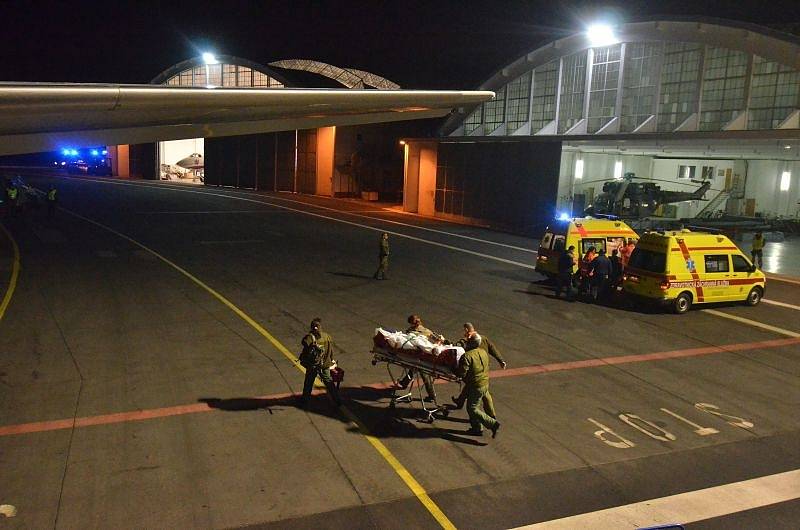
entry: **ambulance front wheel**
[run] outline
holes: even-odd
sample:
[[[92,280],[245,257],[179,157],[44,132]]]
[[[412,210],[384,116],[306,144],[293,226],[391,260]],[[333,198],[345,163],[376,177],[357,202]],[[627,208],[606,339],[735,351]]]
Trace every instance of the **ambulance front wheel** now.
[[[690,308],[692,304],[692,298],[691,294],[687,292],[683,292],[677,296],[673,303],[673,309],[676,314],[682,314],[687,312]]]
[[[763,296],[763,290],[759,287],[753,287],[750,291],[745,302],[748,306],[755,306],[759,304]]]

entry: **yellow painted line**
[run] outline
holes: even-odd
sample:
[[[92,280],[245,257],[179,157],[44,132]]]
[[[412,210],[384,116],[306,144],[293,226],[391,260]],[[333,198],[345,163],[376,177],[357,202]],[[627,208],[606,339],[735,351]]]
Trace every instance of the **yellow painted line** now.
[[[62,208],[64,212],[91,224],[108,231],[150,253],[179,272],[213,296],[246,322],[265,338],[292,363],[295,368],[305,373],[305,369],[300,364],[298,358],[287,349],[282,343],[242,310],[221,294],[180,266],[154,250],[135,240],[105,225],[76,213]],[[421,485],[381,441],[372,435],[366,426],[353,412],[342,405],[341,410],[356,426],[369,442],[392,468],[422,504],[442,527],[449,530],[456,528],[443,512],[433,501]],[[322,383],[317,379],[317,385]]]
[[[761,303],[764,303],[777,306],[796,310],[800,310],[800,306],[787,303],[768,299],[762,299]]]
[[[426,491],[413,476],[379,439],[372,435],[364,424],[346,407],[342,406],[341,408],[347,417],[359,428],[362,433],[378,452],[384,458],[441,526],[443,529],[453,530],[456,528],[450,520],[428,495]]]
[[[11,276],[9,281],[9,285],[0,305],[0,321],[4,316],[6,311],[10,303],[16,287],[20,269],[20,254],[18,245],[10,232],[6,229],[4,225],[0,224],[0,230],[2,230],[12,245],[14,255],[13,259]]]
[[[800,337],[800,333],[795,332],[746,318],[726,313],[712,309],[704,309],[702,311],[716,316],[732,320],[752,326],[767,330],[787,336],[796,338]]]

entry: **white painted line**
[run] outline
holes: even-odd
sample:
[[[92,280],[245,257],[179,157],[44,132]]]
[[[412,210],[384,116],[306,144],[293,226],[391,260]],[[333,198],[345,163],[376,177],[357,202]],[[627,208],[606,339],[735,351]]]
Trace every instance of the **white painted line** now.
[[[230,190],[242,195],[246,195],[258,197],[264,199],[277,200],[309,206],[317,209],[335,212],[337,213],[384,223],[407,227],[415,229],[429,232],[442,234],[451,237],[456,237],[481,243],[503,247],[527,253],[538,254],[537,251],[527,248],[474,237],[426,227],[408,223],[373,217],[354,212],[347,211],[283,197],[278,197],[274,196],[264,197],[263,195],[239,190],[232,189]],[[149,184],[145,183],[129,184],[132,185],[138,185],[152,188],[157,187],[187,191],[181,185],[177,185],[178,187],[169,188],[176,185],[169,183]],[[237,195],[217,194],[218,196],[222,196],[230,198],[242,198]],[[78,179],[81,180],[90,180],[94,182],[106,182],[102,180],[88,179]],[[267,202],[255,201],[265,204],[271,204]],[[383,213],[387,213],[384,209],[379,211]]]
[[[778,281],[791,284],[800,285],[800,279],[798,279],[777,275],[770,273],[766,274],[768,280],[773,281]]]
[[[451,250],[529,269],[535,269],[535,265],[524,263],[466,249],[455,246],[401,233],[338,218],[302,210],[265,201],[218,193],[170,187],[165,185],[145,185],[145,187],[178,192],[220,197],[259,204],[318,218],[324,219],[381,233],[385,232],[392,235]],[[110,181],[87,179],[73,179],[77,181],[128,186],[137,186],[137,184],[115,181]],[[380,219],[375,221],[382,222]]]
[[[761,299],[762,303],[764,303],[796,310],[800,310],[800,306],[786,303],[767,299]]]
[[[261,214],[266,213],[262,210],[208,210],[206,211],[140,211],[134,212],[138,215],[189,215],[222,214],[229,214],[252,213]]]
[[[343,214],[368,219],[385,223],[403,226],[411,228],[445,235],[497,246],[508,248],[515,250],[535,254],[539,253],[534,250],[517,246],[455,233],[449,232],[397,221],[372,217],[353,212],[317,205],[310,203],[289,199],[282,197],[268,197],[272,199],[312,206],[315,208],[332,211]]]
[[[760,328],[791,337],[800,337],[800,334],[786,329],[738,316],[711,309],[703,309],[702,311],[716,316],[740,322],[751,326]]]
[[[800,469],[786,472],[660,498],[654,499],[520,527],[514,530],[572,530],[577,528],[604,529],[638,528],[656,525],[674,523],[686,524],[727,515],[800,498]]]
[[[251,240],[215,240],[199,241],[199,244],[204,245],[215,245],[238,244],[263,243],[266,240],[258,240],[255,239]]]

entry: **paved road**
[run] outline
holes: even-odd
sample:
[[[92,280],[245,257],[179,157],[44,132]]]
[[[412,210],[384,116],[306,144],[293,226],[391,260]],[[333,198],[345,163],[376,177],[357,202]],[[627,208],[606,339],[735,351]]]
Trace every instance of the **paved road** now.
[[[238,527],[269,528],[511,528],[665,498],[673,519],[697,528],[795,528],[800,516],[800,481],[791,472],[800,468],[800,324],[800,284],[770,281],[767,298],[785,305],[723,306],[682,316],[557,300],[533,270],[532,240],[382,211],[359,203],[155,183],[59,179],[63,210],[52,223],[41,214],[5,222],[21,249],[21,273],[0,328],[0,503],[16,506],[17,517],[0,520],[0,528],[215,528]],[[370,364],[371,335],[377,325],[402,327],[410,312],[420,312],[428,326],[453,338],[468,319],[499,345],[510,365],[505,371],[494,365],[492,388],[502,426],[497,439],[464,436],[467,416],[462,410],[432,424],[419,422],[419,403],[390,410],[386,369]],[[337,411],[320,393],[305,412],[294,406],[293,395],[302,388],[302,375],[290,360],[310,319],[318,315],[336,341],[336,356],[346,371],[346,411]],[[720,504],[726,495],[690,492],[752,481],[788,482],[797,494],[781,500],[769,492],[761,505]],[[373,281],[379,233],[392,233],[390,280]],[[1,237],[0,294],[6,290],[14,251]],[[716,510],[681,518],[690,493]],[[458,391],[454,384],[437,385],[441,401]],[[640,526],[656,523],[642,515]],[[41,187],[48,179],[31,177]]]

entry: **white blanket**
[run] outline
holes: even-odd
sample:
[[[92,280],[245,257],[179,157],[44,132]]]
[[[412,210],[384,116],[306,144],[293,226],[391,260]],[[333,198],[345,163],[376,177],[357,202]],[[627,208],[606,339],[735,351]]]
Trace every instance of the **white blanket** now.
[[[382,328],[376,328],[375,333],[379,333],[385,337],[389,345],[394,349],[413,350],[421,350],[435,355],[439,355],[443,352],[449,350],[455,350],[456,354],[456,359],[459,360],[466,350],[459,346],[438,344],[433,343],[424,335],[417,333],[407,333],[398,331],[392,332],[386,330]]]

